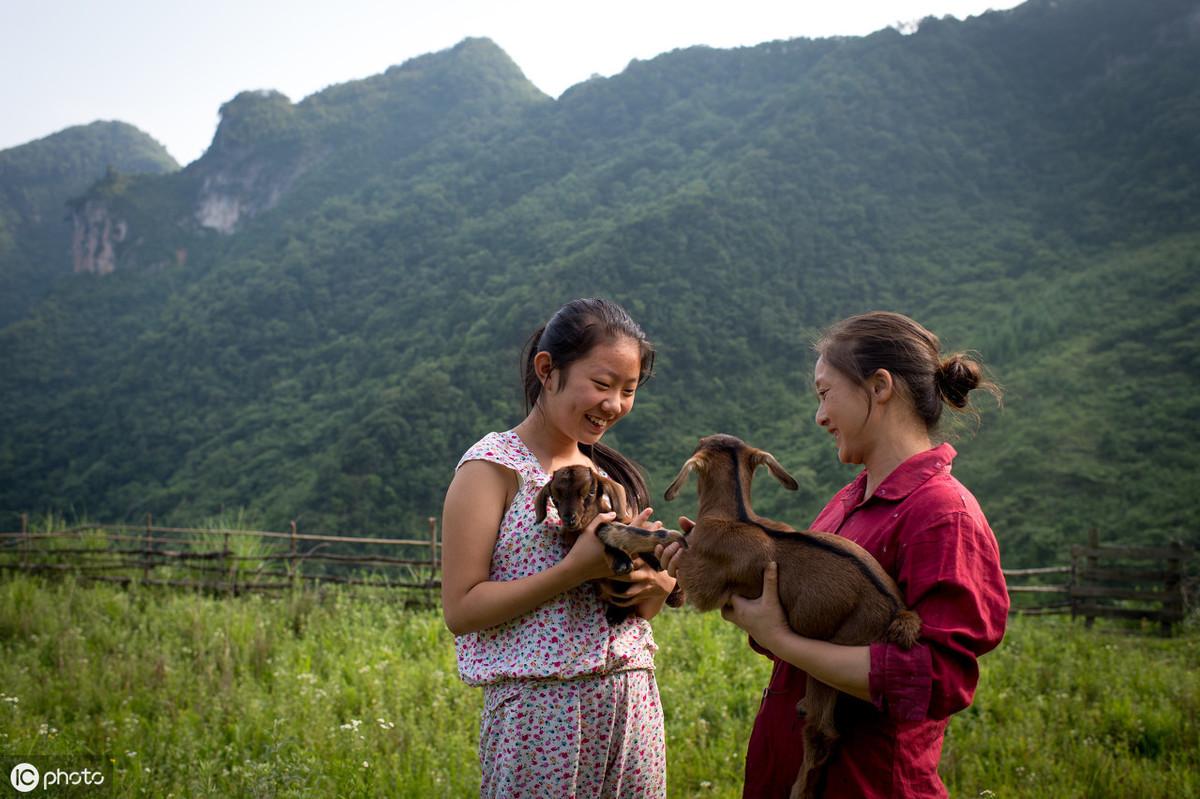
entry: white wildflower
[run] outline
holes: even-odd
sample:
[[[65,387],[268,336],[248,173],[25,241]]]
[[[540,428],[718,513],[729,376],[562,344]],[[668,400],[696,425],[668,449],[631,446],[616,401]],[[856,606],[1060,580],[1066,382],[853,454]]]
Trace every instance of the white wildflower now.
[[[357,719],[351,719],[350,722],[340,725],[340,728],[344,730],[357,731],[362,722]]]

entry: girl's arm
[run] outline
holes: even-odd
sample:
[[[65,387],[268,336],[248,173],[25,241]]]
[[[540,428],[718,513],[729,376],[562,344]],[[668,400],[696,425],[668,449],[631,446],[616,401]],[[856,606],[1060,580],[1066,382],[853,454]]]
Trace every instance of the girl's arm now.
[[[470,461],[459,468],[447,492],[443,511],[442,600],[445,623],[456,636],[495,626],[523,615],[573,587],[592,579],[614,576],[594,528],[602,522],[614,520],[615,514],[602,514],[584,531],[563,560],[540,573],[512,581],[496,582],[489,579],[492,557],[500,524],[515,489],[516,475],[504,467],[486,461]]]
[[[870,646],[848,646],[799,636],[790,629],[779,600],[777,582],[777,564],[772,561],[764,572],[762,595],[757,599],[749,599],[735,594],[721,611],[724,618],[745,630],[759,645],[779,658],[806,672],[816,679],[840,691],[866,701],[871,701],[869,678],[871,662]]]

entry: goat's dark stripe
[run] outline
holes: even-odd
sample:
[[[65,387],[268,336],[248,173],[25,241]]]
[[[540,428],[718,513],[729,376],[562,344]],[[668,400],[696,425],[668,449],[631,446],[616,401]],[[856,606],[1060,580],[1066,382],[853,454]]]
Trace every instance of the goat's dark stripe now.
[[[747,520],[749,524],[754,524],[771,537],[817,547],[842,557],[850,559],[854,564],[875,586],[879,592],[890,600],[894,608],[899,609],[899,600],[877,574],[855,554],[840,547],[801,532],[787,532],[772,529],[751,520]]]
[[[739,454],[734,448],[731,447],[726,450],[730,457],[733,463],[733,471],[735,478],[735,489],[737,501],[738,516],[739,520],[749,522],[751,521],[742,487],[742,478],[741,474]]]
[[[898,610],[900,606],[899,600],[872,569],[853,553],[837,546],[799,532],[790,532],[775,530],[756,521],[750,517],[742,490],[742,478],[740,466],[741,461],[735,449],[731,447],[726,449],[733,461],[739,521],[754,525],[771,537],[818,547],[832,553],[852,560],[857,568],[869,579],[879,592],[890,600],[894,608]]]

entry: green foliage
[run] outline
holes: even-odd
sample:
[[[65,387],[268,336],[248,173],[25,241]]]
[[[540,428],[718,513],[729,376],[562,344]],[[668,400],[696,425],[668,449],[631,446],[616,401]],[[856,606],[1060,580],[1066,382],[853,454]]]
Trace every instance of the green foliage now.
[[[758,509],[802,526],[850,476],[812,420],[810,343],[821,327],[849,313],[885,306],[911,314],[939,333],[948,347],[978,349],[1008,391],[1003,412],[983,404],[981,426],[959,429],[957,472],[982,500],[1010,566],[1055,562],[1093,526],[1111,543],[1200,542],[1197,352],[1200,92],[1200,51],[1185,37],[1188,2],[1040,1],[966,21],[926,20],[916,34],[769,43],[739,50],[685,49],[633,64],[618,77],[581,83],[554,102],[539,93],[493,43],[477,39],[293,103],[277,93],[244,93],[225,105],[215,144],[203,158],[174,175],[112,175],[79,198],[129,224],[115,274],[66,280],[26,318],[0,331],[0,423],[0,528],[21,511],[190,522],[242,506],[269,528],[395,534],[426,529],[461,453],[487,431],[507,429],[522,418],[516,355],[528,334],[565,300],[599,293],[625,304],[659,346],[658,376],[639,391],[636,409],[610,434],[617,447],[643,464],[660,492],[701,435],[724,430],[774,452],[802,483],[796,495],[760,480]],[[215,192],[248,208],[228,236],[200,226],[195,208]],[[668,520],[691,504],[658,507]]]
[[[178,170],[178,165],[157,141],[130,125],[118,122],[95,122],[88,125],[72,127],[33,142],[0,151],[0,328],[24,316],[61,276],[71,271],[71,226],[67,209],[68,201],[83,193],[90,185],[112,171],[154,174]]]
[[[0,581],[0,754],[108,753],[113,756],[118,794],[261,796],[361,795],[409,797],[473,795],[478,789],[477,742],[481,694],[458,681],[452,640],[437,611],[403,612],[392,594],[335,591],[268,599],[255,596],[221,600],[135,588],[89,587],[16,576]],[[953,796],[1169,797],[1194,795],[1200,786],[1200,650],[1194,629],[1177,639],[1161,639],[1114,625],[1087,630],[1079,623],[1015,619],[1001,648],[983,658],[975,703],[950,721],[940,770]],[[657,678],[665,712],[668,753],[668,795],[675,797],[740,796],[746,743],[770,663],[747,648],[743,633],[714,615],[670,610],[655,620]]]

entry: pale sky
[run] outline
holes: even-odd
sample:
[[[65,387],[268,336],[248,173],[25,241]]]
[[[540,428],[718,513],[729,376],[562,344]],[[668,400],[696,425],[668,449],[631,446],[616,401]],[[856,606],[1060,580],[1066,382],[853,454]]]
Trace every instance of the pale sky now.
[[[277,89],[295,102],[330,85],[371,76],[418,55],[447,48],[469,36],[487,36],[503,48],[536,86],[553,97],[594,74],[609,76],[621,72],[630,61],[693,45],[727,48],[786,38],[861,35],[928,16],[966,18],[991,9],[1012,8],[1017,0],[825,0],[713,2],[709,0],[611,0],[584,3],[561,0],[221,0],[0,0],[0,150],[98,119],[127,121],[157,138],[182,165],[200,157],[215,132],[220,105],[245,89]]]

